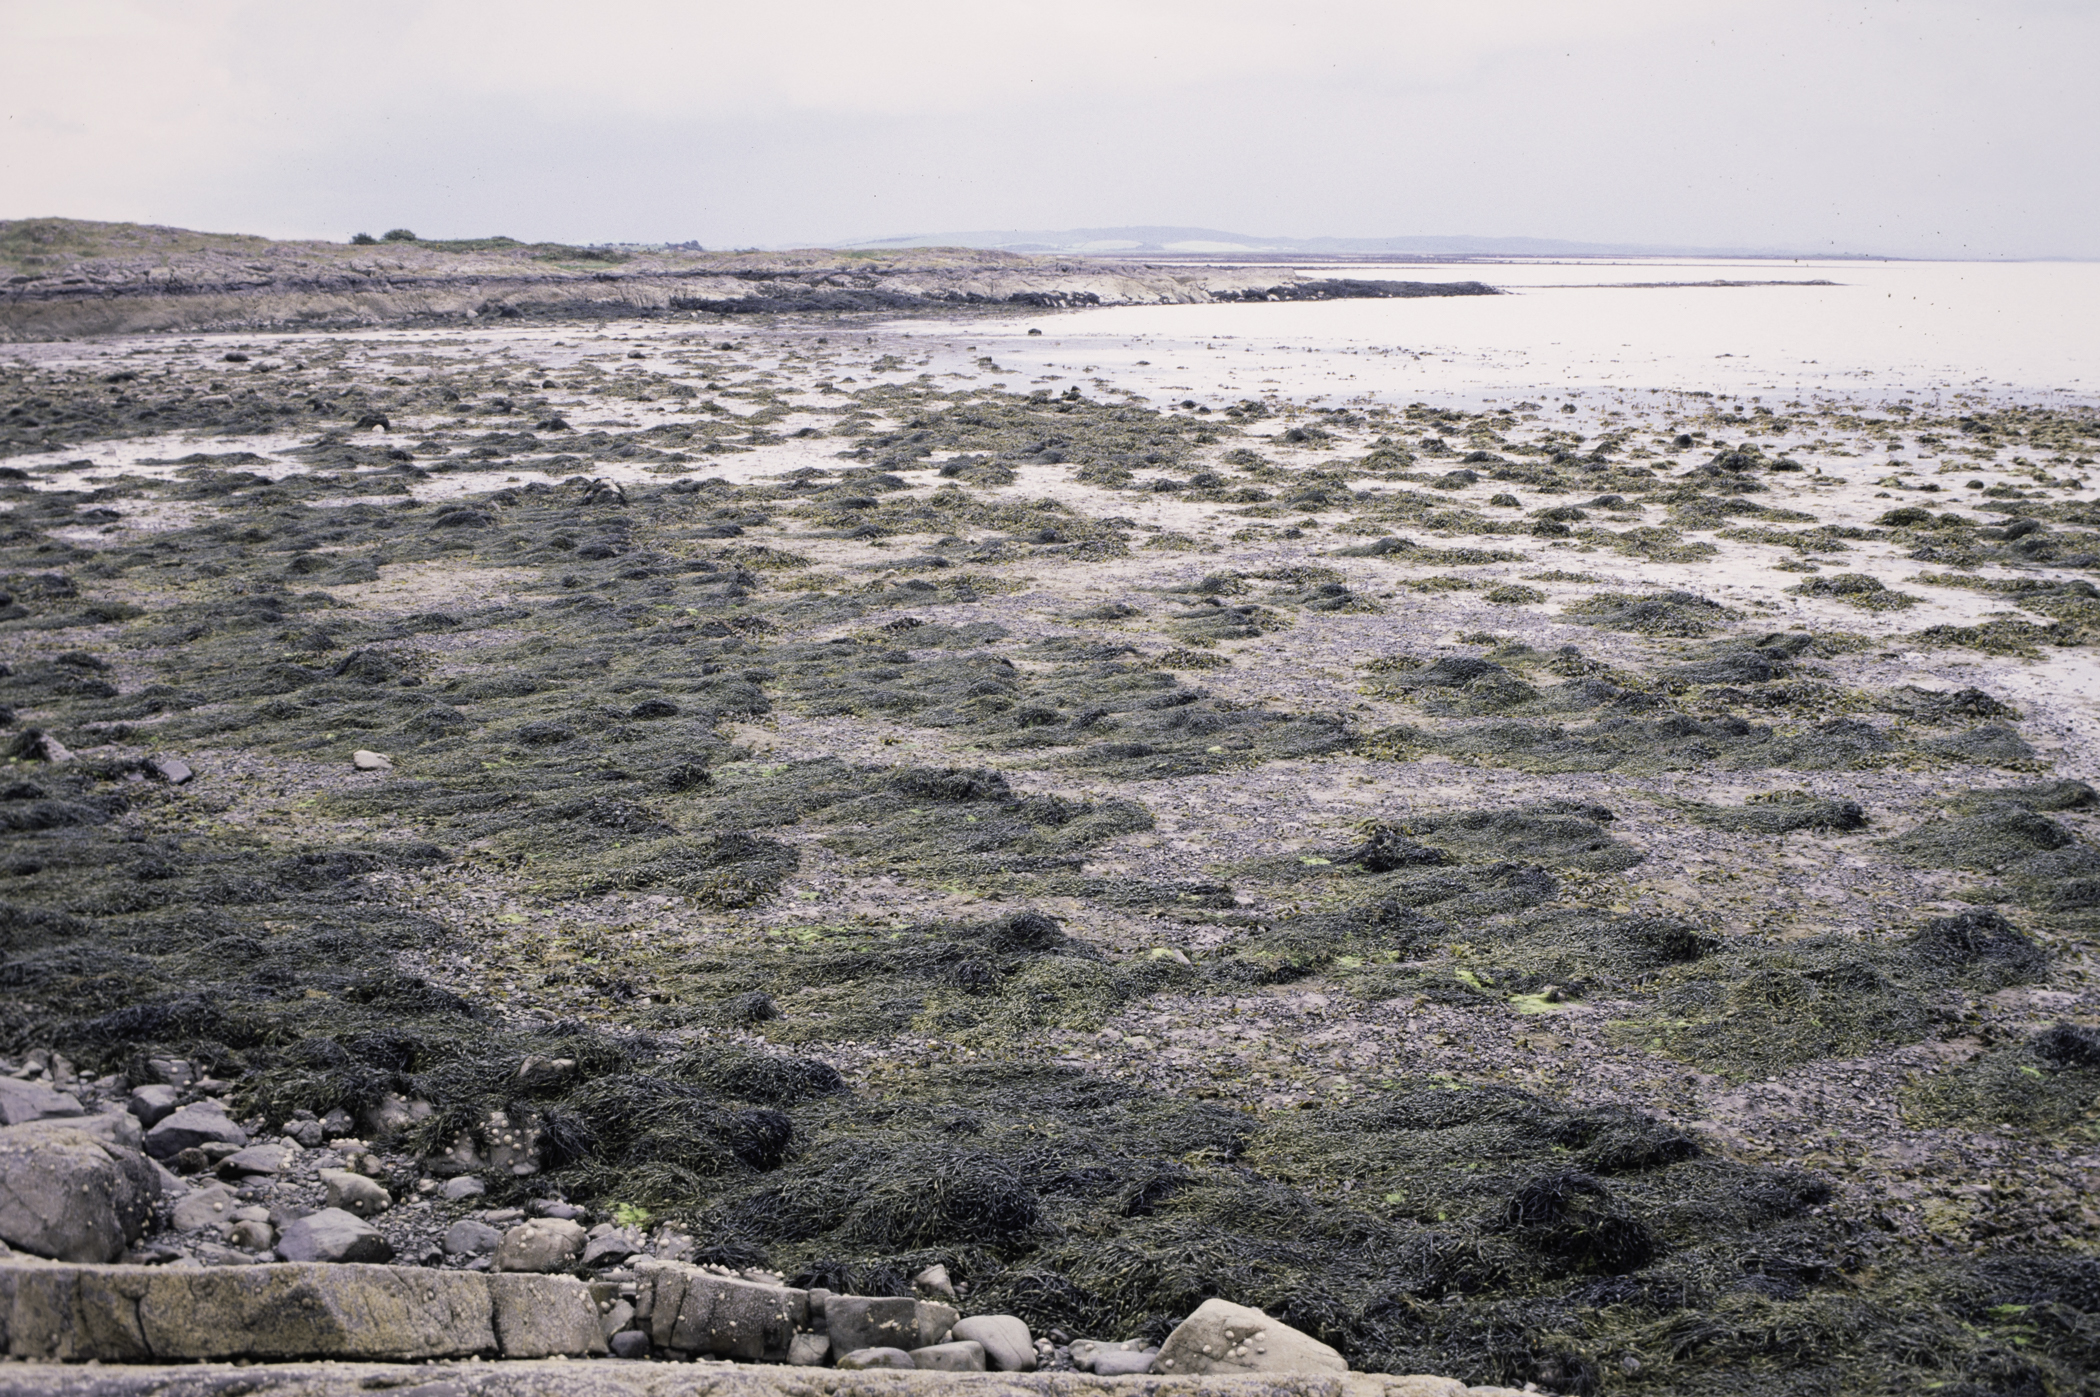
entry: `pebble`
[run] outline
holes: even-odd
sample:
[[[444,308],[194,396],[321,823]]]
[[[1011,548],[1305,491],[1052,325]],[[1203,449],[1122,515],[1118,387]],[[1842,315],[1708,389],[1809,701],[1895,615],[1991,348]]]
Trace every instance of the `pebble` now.
[[[384,754],[361,749],[353,753],[352,759],[355,769],[363,771],[390,771],[393,766],[391,759]]]
[[[485,1193],[485,1186],[480,1179],[469,1175],[463,1175],[448,1180],[440,1190],[441,1197],[448,1201],[458,1201]]]

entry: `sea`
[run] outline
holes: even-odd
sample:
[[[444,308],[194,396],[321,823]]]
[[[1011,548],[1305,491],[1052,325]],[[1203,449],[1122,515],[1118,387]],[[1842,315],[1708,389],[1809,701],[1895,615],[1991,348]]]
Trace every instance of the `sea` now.
[[[1103,307],[1047,314],[1035,320],[899,320],[887,329],[924,347],[923,373],[999,379],[981,361],[992,359],[1010,386],[1114,389],[1155,403],[1277,398],[1329,406],[1403,405],[1417,400],[1458,407],[1590,394],[1702,392],[1751,399],[1957,404],[1969,400],[2066,405],[2100,397],[2100,263],[1639,258],[1475,263],[1293,263],[1278,272],[1372,280],[1488,283],[1500,296]]]

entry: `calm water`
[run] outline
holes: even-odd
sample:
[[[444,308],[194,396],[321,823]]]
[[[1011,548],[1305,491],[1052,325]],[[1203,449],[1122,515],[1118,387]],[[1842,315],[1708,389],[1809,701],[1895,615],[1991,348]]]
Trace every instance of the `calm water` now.
[[[1328,402],[1475,402],[1524,395],[1656,389],[1876,400],[1914,395],[1925,401],[1969,392],[2002,399],[2093,401],[2100,392],[2100,263],[1753,262],[1635,259],[1610,263],[1338,266],[1333,274],[1376,279],[1483,280],[1511,294],[1485,298],[1127,307],[1045,314],[1032,338],[1024,324],[898,322],[891,329],[927,343],[934,372],[960,372],[1017,386],[1117,387],[1157,400],[1217,401],[1269,394]],[[1714,281],[1829,281],[1835,285],[1659,286]],[[985,374],[973,361],[990,354],[1004,372]]]

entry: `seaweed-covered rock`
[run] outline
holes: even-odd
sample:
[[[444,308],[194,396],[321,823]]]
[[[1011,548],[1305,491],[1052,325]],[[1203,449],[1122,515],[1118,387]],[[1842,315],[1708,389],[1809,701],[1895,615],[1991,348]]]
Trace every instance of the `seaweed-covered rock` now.
[[[2051,1064],[2061,1068],[2100,1068],[2100,1030],[2066,1024],[2059,1024],[2035,1037],[2033,1045],[2035,1053]]]
[[[1369,873],[1383,873],[1410,866],[1431,866],[1452,862],[1452,856],[1447,852],[1418,843],[1401,830],[1390,825],[1376,824],[1369,829],[1363,842],[1342,856],[1337,862],[1354,863]]]
[[[1925,866],[1975,868],[1996,871],[2038,855],[2067,848],[2076,842],[2073,833],[2061,824],[2018,804],[2004,803],[1967,817],[1929,822],[1901,836],[1885,841],[1885,846],[1906,862]]]
[[[1960,760],[1989,765],[2010,766],[2033,761],[2037,755],[2035,749],[2022,739],[2012,727],[2001,722],[1979,726],[1959,735],[1929,744],[1929,749]]]
[[[1662,636],[1696,637],[1707,635],[1723,624],[1741,619],[1741,613],[1690,591],[1673,590],[1650,595],[1615,593],[1597,593],[1565,608],[1569,618],[1584,624]]]
[[[1956,794],[1951,801],[1957,808],[1967,811],[2003,804],[2019,805],[2033,811],[2049,812],[2078,809],[2089,809],[2100,805],[2100,794],[2088,782],[2072,779],[2058,779],[2011,787],[1974,790]]]
[[[1768,834],[1782,834],[1802,830],[1845,832],[1865,828],[1869,821],[1865,809],[1856,801],[1819,797],[1801,789],[1761,793],[1737,808],[1691,803],[1687,807],[1695,819],[1717,828]]]
[[[1929,921],[1910,939],[1913,953],[1929,964],[1961,972],[1977,972],[2002,985],[2038,977],[2048,967],[2048,953],[1995,910],[1979,909]]]

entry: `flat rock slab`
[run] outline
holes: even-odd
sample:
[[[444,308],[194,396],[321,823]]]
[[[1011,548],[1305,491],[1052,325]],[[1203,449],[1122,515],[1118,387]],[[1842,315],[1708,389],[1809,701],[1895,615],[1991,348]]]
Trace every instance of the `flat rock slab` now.
[[[589,1288],[569,1277],[488,1276],[467,1272],[373,1265],[288,1263],[205,1269],[112,1265],[0,1264],[0,1334],[9,1357],[39,1363],[151,1363],[171,1360],[440,1359],[482,1355],[524,1358],[604,1353],[605,1341]]]
[[[397,1397],[738,1397],[1088,1397],[1536,1397],[1500,1387],[1472,1387],[1441,1377],[1271,1375],[1194,1377],[1139,1376],[1105,1379],[1081,1372],[964,1374],[875,1370],[858,1372],[757,1365],[552,1360],[472,1364],[330,1364],[140,1366],[90,1369],[37,1365],[0,1365],[0,1397],[222,1397],[367,1397],[376,1390]]]

